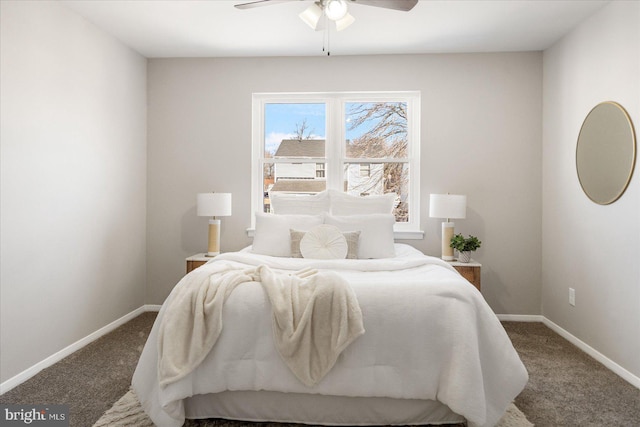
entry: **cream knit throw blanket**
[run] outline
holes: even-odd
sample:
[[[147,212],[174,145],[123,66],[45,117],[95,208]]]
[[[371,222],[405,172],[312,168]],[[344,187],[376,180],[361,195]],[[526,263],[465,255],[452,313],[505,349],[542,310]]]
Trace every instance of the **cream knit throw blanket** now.
[[[218,266],[214,265],[192,271],[178,284],[167,302],[161,321],[158,338],[159,363],[158,372],[161,387],[182,379],[199,365],[214,346],[222,330],[223,305],[237,285],[247,282],[260,282],[271,302],[275,345],[280,355],[289,368],[302,383],[310,387],[318,383],[334,365],[340,353],[359,336],[364,333],[362,314],[354,292],[344,278],[333,272],[306,269],[293,274],[277,273],[265,266],[246,269],[234,269],[227,265]]]

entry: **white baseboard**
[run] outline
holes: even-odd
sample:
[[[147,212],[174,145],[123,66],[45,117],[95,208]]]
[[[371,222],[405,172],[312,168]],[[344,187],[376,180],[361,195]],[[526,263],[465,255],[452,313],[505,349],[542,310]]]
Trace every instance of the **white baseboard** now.
[[[138,308],[83,338],[75,342],[18,374],[11,378],[0,384],[0,396],[29,379],[44,369],[49,367],[82,348],[99,338],[141,314],[147,311],[152,311],[155,306],[142,306]],[[146,308],[151,307],[151,309]]]
[[[610,370],[640,390],[640,377],[636,376],[604,355],[570,333],[542,315],[521,315],[497,314],[498,319],[502,321],[527,322],[541,322],[562,337],[586,353],[597,361],[601,363]]]
[[[503,314],[497,314],[498,319],[501,321],[525,322],[543,322],[543,316],[539,315],[525,315]]]
[[[599,362],[635,387],[640,389],[640,378],[627,370],[570,333],[564,329],[545,317],[541,316],[544,324],[555,332]]]

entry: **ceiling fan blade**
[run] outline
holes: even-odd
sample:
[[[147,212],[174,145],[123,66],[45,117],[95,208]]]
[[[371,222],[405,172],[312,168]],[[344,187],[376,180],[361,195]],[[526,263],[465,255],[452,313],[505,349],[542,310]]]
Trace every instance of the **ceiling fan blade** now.
[[[384,8],[402,11],[410,11],[418,2],[418,0],[349,0],[352,2],[359,4]]]
[[[248,9],[258,7],[271,5],[281,3],[293,1],[297,1],[295,0],[256,0],[251,2],[238,4],[237,4],[233,6],[239,9]]]

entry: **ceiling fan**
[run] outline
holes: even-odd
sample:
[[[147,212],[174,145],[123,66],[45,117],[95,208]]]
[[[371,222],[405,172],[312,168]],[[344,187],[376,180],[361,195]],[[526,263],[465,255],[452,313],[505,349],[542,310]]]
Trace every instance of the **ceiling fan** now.
[[[302,20],[314,30],[320,31],[325,29],[326,19],[321,19],[324,15],[327,19],[335,22],[337,31],[341,31],[353,23],[355,19],[352,15],[348,13],[348,4],[352,3],[402,11],[410,11],[418,2],[418,0],[317,0],[299,15]],[[256,0],[247,3],[237,4],[234,6],[239,9],[246,9],[286,2],[303,0]]]

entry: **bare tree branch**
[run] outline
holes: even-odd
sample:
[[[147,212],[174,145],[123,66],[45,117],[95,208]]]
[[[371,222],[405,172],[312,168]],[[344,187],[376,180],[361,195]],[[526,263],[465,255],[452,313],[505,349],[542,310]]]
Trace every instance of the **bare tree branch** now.
[[[295,128],[295,139],[301,142],[306,139],[311,139],[311,135],[313,134],[314,130],[315,129],[309,129],[306,118],[304,118],[301,124],[296,123]],[[307,133],[305,136],[305,131],[307,131]]]

